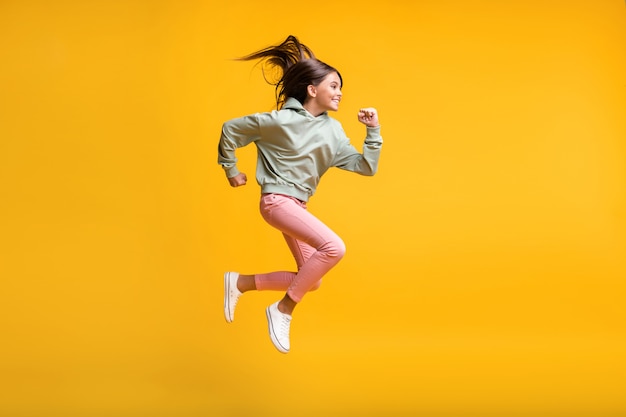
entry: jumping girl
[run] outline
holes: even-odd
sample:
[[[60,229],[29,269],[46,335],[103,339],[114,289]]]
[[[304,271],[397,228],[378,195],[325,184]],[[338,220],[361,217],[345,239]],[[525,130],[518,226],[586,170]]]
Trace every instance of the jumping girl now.
[[[293,310],[306,293],[319,287],[323,276],[341,260],[345,253],[345,244],[339,236],[307,210],[307,202],[315,192],[321,177],[329,168],[334,167],[369,176],[376,174],[382,144],[377,109],[364,107],[358,111],[358,120],[366,126],[366,133],[361,153],[351,144],[339,122],[329,116],[328,112],[338,110],[342,95],[343,79],[336,69],[317,59],[311,50],[294,36],[289,36],[281,44],[263,49],[239,59],[244,60],[257,60],[280,72],[278,82],[267,81],[276,87],[276,110],[233,119],[224,123],[218,148],[218,162],[223,168],[230,185],[236,187],[246,185],[247,175],[237,169],[236,149],[254,142],[258,152],[256,179],[261,188],[260,211],[266,222],[281,232],[296,262],[297,272],[281,271],[251,275],[228,272],[224,273],[224,313],[227,322],[233,322],[236,303],[243,292],[254,290],[276,290],[285,292],[283,298],[267,307],[266,313],[271,341],[280,352],[287,353],[290,349],[289,333]]]

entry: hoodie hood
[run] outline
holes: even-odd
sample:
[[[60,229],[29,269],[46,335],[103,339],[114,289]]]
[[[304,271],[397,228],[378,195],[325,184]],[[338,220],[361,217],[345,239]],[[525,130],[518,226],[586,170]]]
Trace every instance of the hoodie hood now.
[[[292,97],[291,97],[286,100],[281,110],[284,109],[293,110],[300,114],[303,114],[308,115],[311,117],[315,117],[308,112],[298,100]],[[325,112],[321,114],[317,117],[323,116],[327,116],[327,112]]]

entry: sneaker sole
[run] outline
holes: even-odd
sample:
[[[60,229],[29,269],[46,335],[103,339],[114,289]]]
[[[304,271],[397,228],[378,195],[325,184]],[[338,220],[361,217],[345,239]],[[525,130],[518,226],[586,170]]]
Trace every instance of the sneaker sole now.
[[[231,273],[227,272],[224,275],[224,313],[226,321],[226,322],[230,323],[234,320],[231,317],[229,306],[229,302],[230,284],[230,274]]]
[[[275,347],[282,353],[288,353],[290,349],[285,349],[280,343],[274,334],[272,322],[271,315],[269,311],[269,307],[267,307],[266,310],[266,314],[268,322],[269,332],[271,340]]]

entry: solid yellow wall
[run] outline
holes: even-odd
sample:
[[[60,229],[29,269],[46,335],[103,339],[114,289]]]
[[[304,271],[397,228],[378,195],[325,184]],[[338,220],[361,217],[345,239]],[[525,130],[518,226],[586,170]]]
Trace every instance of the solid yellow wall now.
[[[1,179],[0,414],[8,416],[202,416],[390,416],[617,415],[625,412],[626,168],[626,12],[623,1],[395,1],[261,3],[256,1],[6,1],[0,2],[0,165]],[[320,291],[308,295],[293,317],[291,354],[281,356],[270,343],[263,310],[279,293],[246,294],[240,301],[235,324],[225,324],[222,311],[222,272],[229,269],[249,273],[294,267],[282,237],[263,222],[257,211],[259,189],[253,180],[244,188],[231,190],[215,157],[221,122],[245,114],[273,109],[274,92],[253,64],[230,59],[283,40],[289,34],[295,34],[323,60],[340,69],[346,83],[338,118],[357,147],[365,132],[355,118],[359,106],[378,107],[385,141],[378,175],[369,178],[335,170],[325,176],[309,208],[344,237],[348,256],[327,276]],[[255,149],[240,150],[241,169],[254,177]]]

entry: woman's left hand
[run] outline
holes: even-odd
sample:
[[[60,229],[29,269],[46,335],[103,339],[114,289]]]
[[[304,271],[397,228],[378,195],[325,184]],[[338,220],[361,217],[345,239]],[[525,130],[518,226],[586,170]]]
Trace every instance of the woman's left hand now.
[[[379,123],[377,111],[375,108],[361,108],[358,113],[358,120],[362,123],[369,127],[378,127]]]

